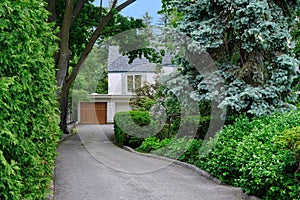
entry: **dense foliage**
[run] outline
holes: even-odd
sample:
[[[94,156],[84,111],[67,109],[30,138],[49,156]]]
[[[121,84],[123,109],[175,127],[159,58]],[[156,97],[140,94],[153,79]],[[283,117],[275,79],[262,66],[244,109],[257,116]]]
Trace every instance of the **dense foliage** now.
[[[298,76],[299,59],[297,61],[299,30],[299,18],[295,18],[295,11],[299,9],[299,1],[275,0],[255,0],[251,1],[241,0],[228,1],[220,0],[213,1],[207,0],[163,0],[163,8],[161,12],[167,16],[172,29],[167,31],[173,38],[174,45],[187,47],[184,52],[179,51],[174,61],[179,67],[180,74],[174,73],[161,78],[159,82],[168,83],[167,87],[161,86],[155,88],[155,92],[144,88],[140,91],[141,95],[132,102],[136,109],[151,111],[151,107],[157,103],[164,107],[167,114],[167,123],[176,128],[171,130],[172,134],[162,135],[156,134],[143,140],[137,150],[170,157],[194,164],[214,175],[222,181],[242,188],[244,192],[262,197],[266,199],[300,199],[300,133],[299,129],[300,117],[298,110],[290,111],[295,108],[295,94]],[[210,121],[225,119],[211,116],[215,105],[226,112],[226,125],[222,130],[218,130],[217,136],[208,141],[203,141]],[[181,116],[183,105],[177,99],[187,94],[192,99],[199,103],[199,109],[202,116]],[[193,126],[198,123],[198,132],[196,139],[189,137],[189,128]],[[184,33],[191,41],[182,40],[173,33]],[[206,69],[213,65],[217,68],[212,73],[208,70],[201,74],[201,68]],[[291,41],[296,41],[296,47],[292,53]],[[178,131],[180,126],[186,127],[182,133]],[[294,40],[290,34],[290,30],[294,30]],[[188,85],[192,86],[192,90],[186,89]]]
[[[289,113],[275,114],[269,117],[264,117],[251,119],[243,117],[237,119],[235,123],[227,126],[217,134],[217,137],[207,142],[201,140],[184,137],[180,138],[168,138],[161,140],[155,137],[146,138],[137,150],[144,152],[148,152],[176,159],[193,164],[210,173],[219,179],[223,182],[242,188],[246,193],[262,197],[265,199],[291,199],[295,200],[299,199],[300,183],[300,130],[299,126],[300,122],[299,111],[294,111]]]
[[[118,144],[122,146],[125,145],[135,148],[140,146],[146,138],[148,142],[153,143],[159,142],[165,139],[178,138],[182,138],[187,137],[187,139],[195,138],[204,139],[206,133],[209,125],[210,119],[206,117],[192,116],[187,116],[178,122],[173,120],[171,124],[169,124],[161,121],[153,116],[150,112],[146,111],[133,111],[119,112],[115,114],[114,119],[115,137]],[[156,149],[151,147],[146,147],[142,150],[149,152]],[[194,132],[198,129],[198,132]]]
[[[186,34],[187,36],[192,38],[192,42],[187,46],[187,53],[192,58],[184,58],[177,59],[177,64],[184,67],[182,72],[189,82],[194,88],[196,92],[191,94],[192,98],[198,101],[202,101],[213,100],[218,101],[219,107],[227,111],[228,116],[246,112],[248,116],[258,116],[267,115],[275,111],[282,110],[286,110],[294,107],[289,103],[294,99],[291,88],[293,81],[297,77],[296,70],[298,66],[298,61],[293,57],[289,48],[288,48],[290,36],[289,30],[293,24],[292,23],[294,6],[299,6],[298,1],[282,1],[284,2],[262,0],[248,1],[241,0],[229,1],[219,0],[215,1],[201,0],[189,1],[191,0],[171,0],[166,2],[165,8],[176,17],[176,22],[175,29]],[[196,69],[198,67],[209,67],[207,66],[201,66],[201,62],[187,62],[193,60],[192,55],[206,51],[214,61],[218,69],[209,79],[207,75],[200,74]],[[209,85],[216,86],[215,90],[209,90]],[[215,76],[217,73],[221,79]],[[218,89],[218,93],[214,92]]]
[[[300,119],[299,111],[292,111],[294,112],[273,115],[269,117],[257,118],[250,120],[246,118],[239,119],[232,125],[226,127],[218,133],[217,137],[208,144],[213,146],[211,150],[200,156],[197,165],[211,173],[223,181],[241,187],[247,193],[258,195],[268,199],[299,199],[300,190],[299,179],[299,154],[300,148],[299,144],[300,134],[299,129]]]
[[[152,123],[151,122],[150,124],[151,120],[149,113],[144,111],[128,111],[124,112],[119,112],[115,114],[114,119],[114,123],[115,137],[116,141],[120,146],[125,145],[130,146],[135,148],[139,146],[140,146],[144,139],[145,138],[149,137],[156,133],[158,128],[156,124]]]
[[[197,138],[204,139],[206,135],[211,120],[210,113],[210,108],[206,106],[200,104],[199,107],[201,111],[201,115],[192,115],[187,112],[188,107],[184,107],[187,115],[182,117],[181,114],[182,106],[177,97],[172,93],[164,93],[166,86],[162,84],[147,84],[142,87],[135,90],[135,94],[130,100],[130,106],[135,110],[141,111],[156,112],[157,116],[161,115],[161,112],[165,112],[165,118],[161,117],[164,121],[164,125],[163,129],[156,134],[157,138],[162,139],[166,137],[169,138],[177,134],[180,127],[181,129],[182,135],[192,135]],[[197,129],[195,133],[194,127],[198,127],[198,131]]]
[[[53,172],[55,152],[60,134],[58,126],[58,114],[56,98],[56,83],[54,77],[55,71],[53,67],[53,56],[56,49],[55,38],[52,32],[52,27],[46,23],[48,15],[44,7],[44,1],[40,0],[35,1],[25,0],[16,1],[2,0],[0,4],[0,44],[1,48],[0,53],[0,111],[1,109],[0,122],[0,199],[6,200],[25,199],[44,199],[49,191],[49,187]]]
[[[294,51],[296,55],[297,59],[298,58],[300,57],[300,29],[299,31],[300,23],[300,9],[299,7],[296,14],[296,18],[295,22],[296,21],[295,25],[292,30],[292,34],[293,38],[292,42],[294,43],[295,47],[294,46]]]
[[[202,144],[202,140],[195,139],[189,138],[185,136],[186,137],[176,138],[166,138],[162,140],[157,139],[159,138],[154,137],[150,137],[145,139],[141,145],[137,148],[135,149],[138,151],[150,153],[175,159],[193,164],[197,161],[198,161],[200,150]]]

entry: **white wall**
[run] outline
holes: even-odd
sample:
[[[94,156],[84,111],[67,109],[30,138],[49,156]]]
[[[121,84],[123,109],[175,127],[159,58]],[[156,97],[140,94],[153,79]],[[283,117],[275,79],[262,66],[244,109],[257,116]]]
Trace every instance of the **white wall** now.
[[[155,83],[155,79],[160,76],[168,74],[172,72],[176,71],[176,67],[163,67],[161,73],[157,74],[153,72],[149,72],[147,73],[143,72],[141,73],[137,72],[119,73],[108,73],[108,94],[113,95],[118,95],[122,94],[125,95],[129,95],[132,93],[128,93],[127,90],[127,79],[126,81],[127,75],[142,75],[143,79],[142,82],[145,83],[145,82],[148,83],[152,84]]]
[[[122,94],[122,74],[120,73],[108,73],[108,94]]]
[[[176,71],[178,69],[175,67],[163,67],[162,71],[162,75],[165,75]]]
[[[146,76],[147,77],[146,80],[147,78],[146,82],[150,84],[156,83],[155,82],[155,73],[147,73]],[[144,84],[144,79],[143,82]]]
[[[128,102],[115,102],[115,113],[118,112],[124,111],[128,111],[132,109],[131,108]]]

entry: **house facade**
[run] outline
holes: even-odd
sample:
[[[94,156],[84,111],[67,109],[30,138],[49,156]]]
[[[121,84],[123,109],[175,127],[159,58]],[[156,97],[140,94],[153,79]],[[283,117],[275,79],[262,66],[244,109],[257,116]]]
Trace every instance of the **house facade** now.
[[[125,56],[121,56],[118,52],[118,48],[113,46],[109,49],[108,72],[108,94],[98,94],[94,93],[89,96],[90,102],[81,102],[79,105],[79,109],[78,118],[80,123],[85,124],[100,124],[113,123],[113,118],[116,112],[127,111],[131,109],[129,102],[134,95],[134,90],[141,87],[145,84],[153,84],[158,77],[175,71],[176,67],[171,64],[171,56],[167,55],[163,57],[163,60],[159,71],[157,65],[149,62],[146,58],[134,59],[133,63],[129,64],[129,59]]]

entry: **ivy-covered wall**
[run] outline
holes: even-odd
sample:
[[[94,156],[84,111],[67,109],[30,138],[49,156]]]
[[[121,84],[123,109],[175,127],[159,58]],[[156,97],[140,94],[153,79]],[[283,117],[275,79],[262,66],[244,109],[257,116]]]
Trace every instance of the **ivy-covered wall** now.
[[[60,134],[58,126],[58,114],[56,96],[56,89],[55,72],[53,60],[54,51],[56,50],[55,39],[52,30],[51,25],[46,23],[48,18],[48,14],[45,9],[45,1],[41,0],[32,1],[30,0],[19,0],[17,1],[5,0],[0,1],[0,112],[0,199],[4,200],[25,199],[44,199],[49,191],[49,186],[53,171],[55,152]]]

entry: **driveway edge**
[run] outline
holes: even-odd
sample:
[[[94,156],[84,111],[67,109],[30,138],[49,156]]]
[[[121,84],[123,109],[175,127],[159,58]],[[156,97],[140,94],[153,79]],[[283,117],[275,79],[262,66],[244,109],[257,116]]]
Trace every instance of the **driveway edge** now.
[[[199,168],[194,165],[187,163],[183,162],[173,159],[165,157],[152,154],[138,152],[131,148],[127,146],[123,146],[123,149],[129,151],[138,155],[141,155],[146,157],[150,157],[166,161],[171,162],[178,165],[185,167],[192,170],[197,173],[214,182],[220,185],[228,185],[226,184],[225,184],[221,181],[212,175],[205,171]],[[242,198],[246,200],[262,200],[262,199],[255,196],[250,196],[244,193],[240,187],[238,187],[237,190],[243,195]]]
[[[56,169],[56,156],[54,161],[55,163],[53,170],[52,177],[52,178],[49,188],[49,193],[46,198],[46,200],[54,200],[55,190],[55,185]],[[66,140],[70,137],[75,135],[76,134],[78,133],[71,133],[69,134],[62,134],[62,135],[59,141],[58,140],[57,149],[58,147],[62,142]],[[72,132],[72,128],[76,127],[76,124],[69,124],[68,127],[69,131]]]

